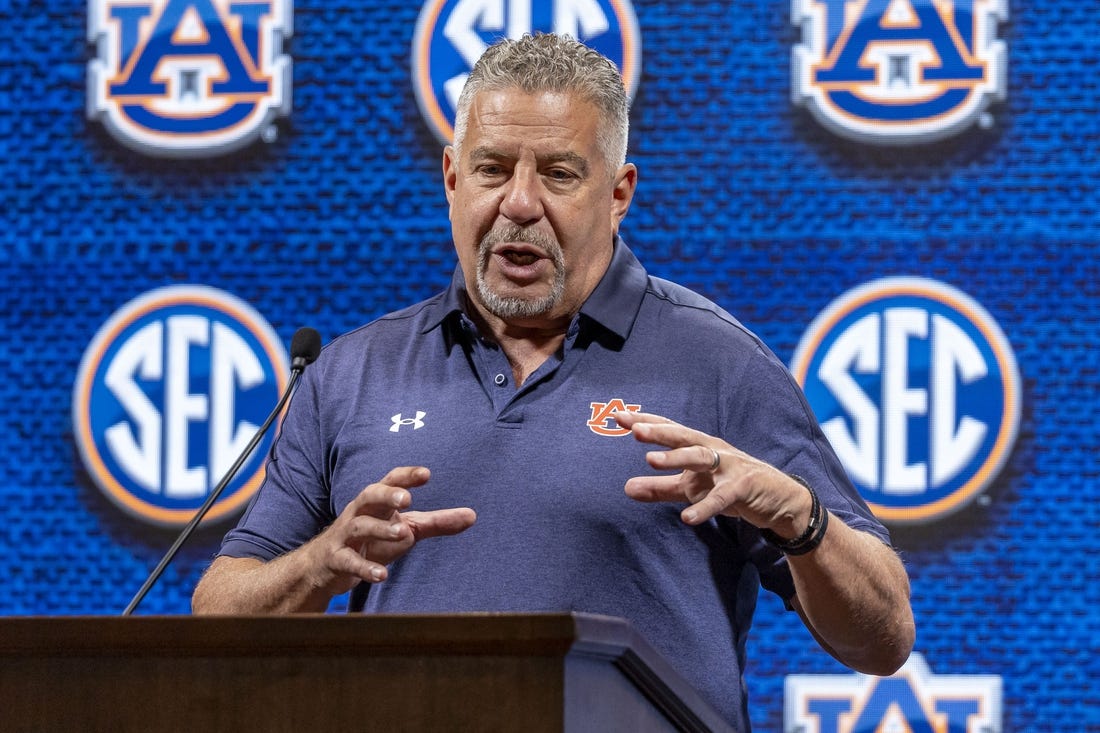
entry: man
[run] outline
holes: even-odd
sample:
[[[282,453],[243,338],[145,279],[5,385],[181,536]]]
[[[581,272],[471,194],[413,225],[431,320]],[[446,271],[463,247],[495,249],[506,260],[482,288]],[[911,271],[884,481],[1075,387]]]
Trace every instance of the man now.
[[[443,175],[459,266],[448,291],[334,340],[305,375],[271,455],[266,483],[194,593],[195,613],[322,611],[336,595],[353,589],[350,606],[371,612],[582,611],[625,617],[736,727],[749,728],[742,683],[746,639],[760,583],[783,596],[827,651],[859,671],[889,675],[908,658],[914,635],[907,576],[883,529],[853,490],[790,376],[778,360],[731,316],[695,293],[647,275],[617,233],[634,195],[638,171],[626,162],[627,102],[619,73],[606,58],[565,37],[541,35],[495,44],[477,64],[459,99],[454,144],[443,151]]]

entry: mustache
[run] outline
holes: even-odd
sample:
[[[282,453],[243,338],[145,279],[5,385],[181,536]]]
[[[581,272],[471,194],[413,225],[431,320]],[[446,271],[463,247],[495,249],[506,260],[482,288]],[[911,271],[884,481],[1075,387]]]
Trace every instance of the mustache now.
[[[561,248],[555,239],[538,231],[513,224],[497,229],[491,230],[485,234],[479,245],[479,249],[482,259],[487,259],[493,246],[505,242],[522,242],[537,246],[556,262],[561,259]]]

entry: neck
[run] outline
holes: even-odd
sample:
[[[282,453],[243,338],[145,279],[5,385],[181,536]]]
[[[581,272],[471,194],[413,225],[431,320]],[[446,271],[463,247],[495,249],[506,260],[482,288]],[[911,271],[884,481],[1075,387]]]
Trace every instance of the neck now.
[[[473,317],[480,331],[489,336],[500,346],[512,368],[514,383],[518,389],[529,376],[551,356],[559,350],[564,341],[572,316],[561,318],[535,319],[520,321],[505,321],[484,311],[479,304],[473,304]]]

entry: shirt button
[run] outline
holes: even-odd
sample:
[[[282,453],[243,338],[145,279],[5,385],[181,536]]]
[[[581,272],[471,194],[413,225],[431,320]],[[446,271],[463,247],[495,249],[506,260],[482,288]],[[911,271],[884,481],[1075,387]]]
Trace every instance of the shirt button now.
[[[504,386],[507,381],[506,377],[503,373],[499,373],[495,376],[494,381],[497,386]]]

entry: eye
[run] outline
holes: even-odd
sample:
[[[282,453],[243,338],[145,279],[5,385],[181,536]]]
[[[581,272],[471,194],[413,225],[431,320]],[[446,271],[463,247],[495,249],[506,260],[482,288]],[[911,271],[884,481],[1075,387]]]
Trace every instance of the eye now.
[[[572,171],[561,168],[553,168],[546,172],[547,177],[557,182],[567,182],[576,178],[577,177]]]

